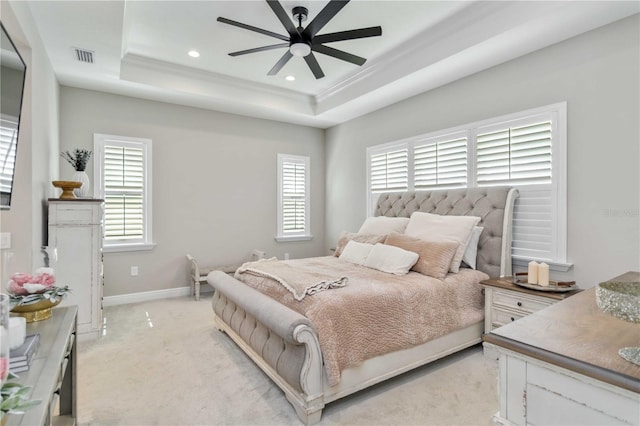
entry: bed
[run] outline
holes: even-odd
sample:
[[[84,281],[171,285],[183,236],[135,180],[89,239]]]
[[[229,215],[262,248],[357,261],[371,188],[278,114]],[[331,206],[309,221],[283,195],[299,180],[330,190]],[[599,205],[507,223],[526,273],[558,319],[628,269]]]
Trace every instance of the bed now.
[[[310,424],[318,422],[323,408],[326,404],[412,369],[481,342],[483,327],[483,317],[474,317],[459,328],[433,338],[429,336],[425,342],[378,354],[340,370],[338,381],[331,367],[335,355],[322,353],[321,346],[327,348],[325,333],[320,337],[318,330],[323,328],[304,315],[305,310],[288,308],[272,294],[268,295],[246,283],[220,272],[212,272],[206,279],[215,289],[212,304],[216,327],[230,337],[273,381],[281,389],[303,423]],[[493,187],[380,194],[374,216],[399,217],[410,217],[413,212],[421,212],[453,216],[473,216],[481,218],[477,226],[484,227],[477,246],[477,270],[482,272],[463,270],[457,274],[448,274],[443,281],[476,273],[476,280],[481,276],[503,276],[511,274],[511,233],[513,208],[517,190],[507,187]],[[334,265],[337,274],[342,273],[342,260],[335,258],[299,261],[303,264],[317,263],[329,271]],[[325,291],[322,297],[348,294],[345,290],[341,288]],[[378,324],[372,319],[370,328],[375,329],[385,324]],[[356,285],[355,280],[346,287]],[[478,295],[480,286],[476,283]]]

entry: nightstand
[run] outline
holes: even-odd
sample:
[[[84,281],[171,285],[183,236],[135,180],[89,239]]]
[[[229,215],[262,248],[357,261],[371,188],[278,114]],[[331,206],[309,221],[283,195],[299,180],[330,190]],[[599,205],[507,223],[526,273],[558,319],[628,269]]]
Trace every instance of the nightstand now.
[[[484,332],[488,333],[497,328],[540,310],[555,303],[565,299],[581,291],[581,289],[578,289],[566,292],[549,292],[532,290],[516,285],[512,283],[512,277],[504,277],[500,278],[493,278],[479,282],[484,287],[485,295],[485,317]]]

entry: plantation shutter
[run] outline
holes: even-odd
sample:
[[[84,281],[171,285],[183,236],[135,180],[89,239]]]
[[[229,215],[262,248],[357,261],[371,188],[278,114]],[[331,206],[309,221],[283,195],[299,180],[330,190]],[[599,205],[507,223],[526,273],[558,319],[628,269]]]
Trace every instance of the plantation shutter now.
[[[306,168],[304,163],[288,161],[284,160],[282,166],[282,225],[284,234],[296,234],[305,233],[306,229]]]
[[[408,149],[404,148],[402,149],[370,155],[370,188],[371,192],[382,192],[398,190],[406,190],[408,187]]]
[[[7,117],[3,117],[0,121],[0,158],[5,159],[0,165],[0,192],[7,193],[11,192],[16,159],[17,125],[17,120]]]
[[[449,138],[438,141],[429,141],[425,143],[416,143],[414,150],[414,189],[443,188],[465,187],[467,184],[467,138],[466,137]]]
[[[551,184],[551,121],[545,121],[517,127],[510,127],[477,134],[477,178],[478,186],[504,185]]]
[[[551,261],[558,258],[554,245],[554,225],[555,197],[552,184],[552,122],[548,119],[541,121],[539,117],[533,117],[528,119],[520,120],[515,124],[479,129],[477,137],[477,186],[510,185],[518,188],[520,193],[515,205],[513,225],[512,255]]]
[[[105,145],[104,150],[104,181],[105,215],[104,223],[105,227],[105,240],[144,240],[144,172],[145,162],[143,149],[123,146]]]

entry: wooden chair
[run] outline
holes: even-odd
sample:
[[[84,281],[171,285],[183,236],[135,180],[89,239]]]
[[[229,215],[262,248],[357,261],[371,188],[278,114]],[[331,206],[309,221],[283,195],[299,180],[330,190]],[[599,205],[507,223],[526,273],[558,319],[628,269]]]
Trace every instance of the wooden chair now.
[[[242,263],[240,263],[229,265],[216,266],[200,267],[194,257],[187,253],[186,257],[189,264],[191,275],[191,294],[195,296],[195,300],[199,302],[200,296],[200,282],[206,282],[208,274],[213,271],[221,271],[230,274],[234,274],[237,268],[241,266]],[[265,253],[257,250],[253,250],[251,260],[257,260],[264,257]]]

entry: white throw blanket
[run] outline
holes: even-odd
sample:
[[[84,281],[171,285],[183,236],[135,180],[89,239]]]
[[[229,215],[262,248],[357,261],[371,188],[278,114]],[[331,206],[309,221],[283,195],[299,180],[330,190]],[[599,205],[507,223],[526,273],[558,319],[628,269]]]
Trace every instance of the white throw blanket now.
[[[295,300],[300,301],[308,295],[312,295],[322,291],[346,286],[348,282],[348,278],[344,276],[336,278],[320,273],[299,270],[290,266],[274,257],[269,259],[264,259],[254,262],[248,262],[242,265],[236,272],[236,278],[243,274],[249,274],[260,277],[269,278],[277,282],[293,294]]]

